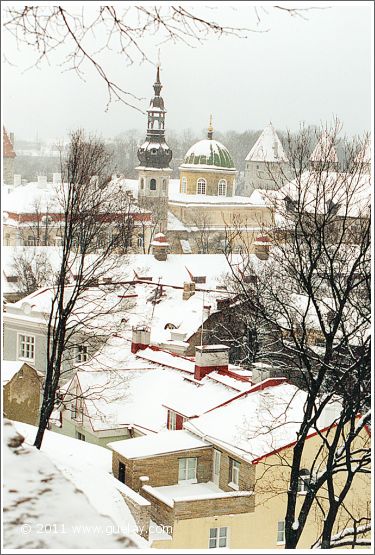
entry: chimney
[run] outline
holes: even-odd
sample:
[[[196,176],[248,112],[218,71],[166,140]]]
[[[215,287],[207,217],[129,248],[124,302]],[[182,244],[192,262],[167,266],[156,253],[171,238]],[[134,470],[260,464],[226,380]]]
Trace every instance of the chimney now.
[[[38,174],[37,178],[38,184],[38,188],[44,189],[47,184],[47,176],[39,176]]]
[[[207,345],[205,346],[196,346],[195,368],[194,373],[194,377],[196,380],[200,380],[212,371],[224,372],[228,371],[229,355],[229,347],[225,345]]]
[[[147,348],[150,344],[150,329],[145,326],[136,326],[132,328],[132,335],[131,352],[134,354],[138,352],[139,350],[143,350]]]
[[[274,377],[273,372],[272,373],[273,368],[272,365],[266,364],[267,363],[256,362],[251,365],[252,374],[251,379],[251,383],[255,384],[259,383],[269,378]]]
[[[54,184],[62,183],[61,182],[61,173],[53,173],[52,176],[52,180]]]
[[[20,186],[22,182],[21,175],[19,174],[14,174],[14,185],[15,187]]]
[[[270,257],[269,256],[271,245],[271,241],[268,237],[262,236],[258,236],[260,237],[257,237],[253,244],[254,244],[254,252],[257,257],[261,260],[266,260]]]
[[[195,282],[184,282],[183,295],[183,300],[187,300],[192,296],[195,294],[195,289],[196,285]]]
[[[154,237],[151,243],[152,248],[152,252],[155,258],[160,261],[164,261],[167,260],[168,253],[169,249],[169,244],[166,237],[163,233],[157,233]]]

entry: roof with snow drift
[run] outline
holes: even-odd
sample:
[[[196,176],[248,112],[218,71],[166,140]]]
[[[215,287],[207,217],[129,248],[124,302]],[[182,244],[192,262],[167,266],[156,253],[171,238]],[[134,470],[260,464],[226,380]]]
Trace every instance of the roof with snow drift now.
[[[280,140],[271,122],[265,128],[252,148],[246,158],[246,161],[269,162],[289,162]]]

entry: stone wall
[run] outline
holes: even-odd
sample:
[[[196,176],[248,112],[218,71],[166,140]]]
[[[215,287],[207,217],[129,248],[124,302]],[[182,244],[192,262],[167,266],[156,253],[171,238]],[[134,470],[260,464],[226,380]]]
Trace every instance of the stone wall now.
[[[148,540],[149,536],[150,519],[151,509],[151,505],[139,504],[131,497],[121,490],[120,493],[129,508],[132,515],[135,520],[138,527],[138,532],[140,536]]]
[[[212,478],[212,447],[177,452],[160,456],[151,457],[140,459],[128,459],[113,451],[112,462],[113,475],[118,479],[119,463],[121,462],[125,464],[125,484],[134,490],[139,492],[141,485],[139,478],[142,476],[148,476],[149,480],[148,484],[154,487],[178,484],[178,470],[179,464],[178,459],[188,457],[197,457],[197,482],[209,482]]]
[[[175,518],[174,509],[160,500],[156,497],[148,492],[142,489],[142,495],[151,503],[150,516],[152,521],[161,526],[168,526],[172,531]]]
[[[24,364],[8,383],[4,385],[3,392],[3,415],[9,419],[27,423],[27,424],[36,425],[39,419],[40,402],[41,384],[41,380],[34,369],[27,364]]]
[[[249,491],[254,490],[255,482],[255,466],[249,463],[244,462],[220,448],[221,454],[219,487],[225,491],[233,491],[232,487],[228,485],[230,481],[230,458],[236,460],[240,463],[239,480],[239,491]]]
[[[254,511],[255,501],[255,495],[243,496],[235,496],[212,499],[200,499],[185,501],[175,501],[174,512],[175,519],[182,520],[215,516],[219,516],[231,514],[240,514],[252,512]]]

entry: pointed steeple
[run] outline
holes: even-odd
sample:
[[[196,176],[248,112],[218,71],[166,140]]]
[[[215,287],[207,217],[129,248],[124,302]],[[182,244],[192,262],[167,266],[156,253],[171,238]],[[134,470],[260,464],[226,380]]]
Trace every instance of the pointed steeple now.
[[[246,161],[259,162],[280,162],[288,163],[288,159],[283,148],[280,140],[271,122],[270,122],[265,128],[252,148],[246,157]]]
[[[212,140],[213,136],[213,131],[212,118],[212,114],[210,114],[209,126],[208,127],[208,132],[207,136],[209,140]]]
[[[156,80],[153,86],[155,94],[155,96],[160,96],[160,94],[162,87],[160,80],[160,65],[158,62],[157,69]]]

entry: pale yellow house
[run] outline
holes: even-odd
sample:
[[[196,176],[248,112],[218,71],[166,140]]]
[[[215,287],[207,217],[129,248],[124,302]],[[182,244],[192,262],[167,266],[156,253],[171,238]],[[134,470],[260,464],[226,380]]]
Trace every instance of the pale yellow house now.
[[[281,378],[273,378],[255,385],[252,390],[241,394],[235,399],[184,423],[184,429],[125,441],[114,442],[108,446],[113,450],[113,472],[115,476],[150,502],[150,519],[168,531],[168,539],[154,540],[152,547],[163,549],[199,549],[216,548],[245,549],[283,549],[285,545],[285,518],[291,456],[306,394]],[[371,494],[369,475],[357,475],[336,521],[334,534],[348,526],[348,509],[355,518],[369,516]],[[302,462],[306,468],[301,470],[298,488],[298,506],[302,505],[308,487],[319,475],[325,455],[323,450],[312,470],[312,463],[321,445],[321,438],[312,432],[306,441]],[[314,504],[297,547],[308,549],[319,539],[323,521],[322,511]],[[339,406],[334,404],[322,414],[319,426],[321,432],[329,438],[335,428],[330,427]],[[365,429],[357,441],[361,447],[368,448],[369,436]],[[320,497],[321,506],[328,506],[323,488]],[[340,477],[334,482],[339,492]]]
[[[180,180],[170,180],[168,207],[174,218],[181,222],[180,230],[184,228],[189,231],[188,236],[179,238],[189,241],[192,252],[219,252],[230,243],[230,247],[235,250],[245,242],[248,252],[254,252],[253,243],[268,227],[273,226],[273,211],[263,203],[258,204],[249,197],[240,196],[236,195],[236,181],[237,171],[234,166],[233,160],[227,148],[221,143],[213,138],[213,129],[210,122],[207,139],[202,140],[192,146],[188,151],[180,168]],[[170,233],[177,232],[179,228],[168,226]]]

